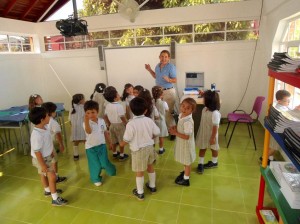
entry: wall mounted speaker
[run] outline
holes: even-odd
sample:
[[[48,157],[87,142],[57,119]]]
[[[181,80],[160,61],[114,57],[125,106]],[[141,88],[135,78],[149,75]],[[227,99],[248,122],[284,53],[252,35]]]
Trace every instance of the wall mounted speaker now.
[[[100,68],[101,70],[105,70],[104,54],[103,49],[103,45],[99,45],[98,47],[98,51],[100,64]]]
[[[176,41],[173,40],[171,43],[170,49],[171,59],[172,60],[170,60],[172,64],[176,65]]]

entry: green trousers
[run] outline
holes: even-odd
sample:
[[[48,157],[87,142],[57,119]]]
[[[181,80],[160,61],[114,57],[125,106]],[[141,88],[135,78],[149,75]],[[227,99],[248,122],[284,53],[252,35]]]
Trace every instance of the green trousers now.
[[[109,161],[105,144],[100,144],[102,145],[95,146],[86,150],[86,154],[87,156],[89,169],[90,175],[90,179],[93,183],[100,182],[101,182],[102,178],[100,175],[103,168],[109,176],[115,176],[116,174],[116,169],[114,165]]]

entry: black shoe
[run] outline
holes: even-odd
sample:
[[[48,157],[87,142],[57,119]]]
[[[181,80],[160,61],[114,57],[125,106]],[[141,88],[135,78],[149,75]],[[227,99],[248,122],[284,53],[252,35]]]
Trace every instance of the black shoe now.
[[[60,197],[58,197],[57,200],[52,200],[52,205],[55,206],[63,206],[67,204],[68,202],[68,201]]]
[[[268,159],[267,165],[269,166],[271,161],[277,161],[275,159],[273,160]],[[262,164],[262,157],[259,158],[260,164]]]
[[[218,163],[214,163],[211,161],[207,161],[209,162],[203,165],[204,169],[218,168],[216,167],[218,167]]]
[[[51,192],[44,191],[44,196],[49,197],[47,196],[51,196]],[[60,189],[56,189],[56,193],[61,194],[64,192]]]
[[[176,177],[178,178],[175,179],[175,183],[180,180],[183,179],[184,173],[184,171],[180,172],[180,175]]]
[[[138,193],[137,189],[133,189],[133,191],[132,192],[135,197],[139,200],[144,200],[144,193],[142,194],[138,194]]]
[[[146,183],[145,186],[149,189],[152,194],[153,194],[157,191],[156,187],[153,187],[153,188],[149,186],[149,183]]]
[[[175,181],[176,184],[184,186],[190,186],[190,184],[189,179],[186,179],[182,178],[181,180]]]
[[[164,147],[163,150],[159,150],[158,153],[160,155],[162,155],[165,151]]]
[[[79,155],[75,156],[75,154],[73,157],[74,161],[78,161],[79,159]]]
[[[203,174],[204,170],[204,168],[203,164],[198,164],[197,169],[197,173],[202,174]]]
[[[119,161],[124,161],[129,158],[129,155],[125,154],[123,156],[119,156]]]
[[[115,155],[113,152],[113,158],[118,158],[120,154],[121,153],[117,151],[117,153]]]
[[[57,183],[59,183],[65,181],[67,178],[68,177],[58,176],[57,175],[56,182]]]
[[[176,135],[170,135],[170,140],[173,141],[176,139]]]

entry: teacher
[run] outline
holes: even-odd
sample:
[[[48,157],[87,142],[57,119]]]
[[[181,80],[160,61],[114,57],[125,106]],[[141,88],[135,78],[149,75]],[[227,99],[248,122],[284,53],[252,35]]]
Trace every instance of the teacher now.
[[[155,71],[152,70],[150,65],[149,64],[145,64],[145,68],[152,76],[156,81],[156,85],[161,86],[163,89],[163,100],[166,101],[169,107],[169,110],[166,115],[166,122],[168,127],[171,127],[176,125],[175,121],[172,115],[173,111],[174,113],[174,109],[176,98],[176,92],[174,86],[172,84],[177,82],[176,73],[176,69],[175,65],[171,64],[170,61],[170,52],[166,50],[162,50],[159,56],[160,62],[160,63],[156,65],[155,70]],[[172,135],[171,138],[172,140]]]

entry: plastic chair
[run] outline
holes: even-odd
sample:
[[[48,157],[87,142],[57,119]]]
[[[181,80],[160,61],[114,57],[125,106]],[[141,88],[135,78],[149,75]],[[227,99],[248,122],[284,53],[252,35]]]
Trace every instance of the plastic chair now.
[[[258,119],[260,115],[262,107],[262,104],[265,99],[266,98],[262,96],[258,96],[255,101],[253,107],[253,108],[250,114],[248,114],[243,110],[236,110],[231,113],[229,113],[227,117],[228,121],[228,125],[225,134],[226,137],[227,132],[231,122],[235,122],[234,125],[230,138],[228,142],[227,147],[228,148],[232,138],[235,128],[238,123],[246,123],[247,125],[250,138],[252,134],[253,140],[253,141],[256,151],[256,146],[255,139],[253,131],[252,123],[255,123]],[[256,118],[252,118],[253,114],[254,115],[254,111],[256,115]],[[250,132],[251,129],[251,133]]]

